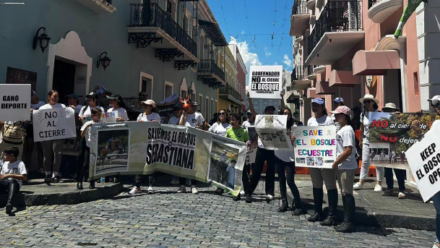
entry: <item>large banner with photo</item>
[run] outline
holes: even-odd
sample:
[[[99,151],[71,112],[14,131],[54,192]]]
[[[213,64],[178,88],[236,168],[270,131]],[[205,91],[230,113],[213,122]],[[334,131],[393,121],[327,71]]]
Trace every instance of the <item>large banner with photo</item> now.
[[[219,185],[236,195],[241,190],[241,175],[238,171],[243,170],[246,154],[246,144],[225,138],[219,143],[216,135],[197,129],[183,126],[167,125],[150,122],[126,122],[121,124],[115,123],[105,123],[93,125],[91,131],[90,179],[97,179],[104,176],[117,175],[136,175],[143,174],[147,175],[158,171],[203,182],[215,181]],[[216,163],[220,160],[225,163]],[[234,178],[239,176],[239,181]]]
[[[439,137],[440,129],[440,125],[436,125],[424,135],[424,137],[421,141],[416,143],[405,152],[413,176],[423,199],[425,203],[440,190],[440,141]]]
[[[250,98],[269,99],[281,99],[280,95],[282,88],[282,76],[283,70],[282,66],[274,65],[276,66],[250,66],[249,83],[249,94]]]
[[[418,141],[418,135],[412,127],[413,121],[418,120],[420,123],[420,128],[424,134],[429,130],[433,121],[440,118],[439,116],[434,113],[390,113],[374,112],[369,115],[370,124],[369,127],[370,138],[369,136],[370,150],[370,156],[371,164],[378,167],[383,167],[405,169],[409,169],[408,162],[405,153],[410,147]]]
[[[255,129],[260,139],[263,144],[265,149],[272,150],[293,150],[292,145],[290,139],[287,135],[287,129],[286,131],[287,121],[287,115],[257,115],[255,122]]]
[[[292,128],[292,133],[295,137],[295,146],[294,148],[296,167],[304,167],[326,169],[331,169],[333,164],[337,158],[336,149],[336,126],[319,126],[317,127],[296,127]]]

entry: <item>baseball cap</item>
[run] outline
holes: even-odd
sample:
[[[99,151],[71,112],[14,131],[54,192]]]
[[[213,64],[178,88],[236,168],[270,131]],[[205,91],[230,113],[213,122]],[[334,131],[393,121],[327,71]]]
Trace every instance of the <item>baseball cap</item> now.
[[[440,95],[436,95],[434,96],[430,99],[428,99],[432,105],[436,106],[440,104]]]
[[[191,102],[191,105],[194,106],[198,106],[200,105],[196,102]]]
[[[88,98],[92,98],[96,99],[96,93],[92,91],[93,92],[91,92],[84,97]]]
[[[245,113],[248,115],[253,115],[252,111],[250,110],[249,110]]]
[[[75,94],[71,94],[66,97],[68,98],[76,98],[74,99],[78,100],[78,96]]]
[[[146,105],[150,105],[154,108],[156,108],[156,105],[154,101],[150,99],[150,100],[143,101],[142,103]]]
[[[332,114],[341,114],[341,113],[349,116],[351,115],[351,111],[349,107],[345,106],[341,106],[337,107],[334,111],[331,111]]]
[[[122,101],[122,96],[118,95],[110,95],[112,96],[107,96],[105,97],[109,100],[116,100],[120,102]]]
[[[34,90],[33,89],[31,95],[36,95],[36,91]]]
[[[337,103],[343,103],[344,101],[345,100],[341,97],[338,97],[333,100],[333,101]]]
[[[325,102],[324,101],[322,98],[314,98],[312,102],[313,103],[319,104],[320,105],[324,105]]]

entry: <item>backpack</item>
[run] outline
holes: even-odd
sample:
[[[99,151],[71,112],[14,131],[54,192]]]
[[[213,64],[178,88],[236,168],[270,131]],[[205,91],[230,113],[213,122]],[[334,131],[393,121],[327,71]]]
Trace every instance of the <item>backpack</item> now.
[[[18,122],[14,122],[11,124],[6,122],[4,123],[3,140],[5,143],[16,144],[23,144],[24,140],[24,138],[26,135],[26,131],[24,127],[23,126],[21,121],[16,121]]]

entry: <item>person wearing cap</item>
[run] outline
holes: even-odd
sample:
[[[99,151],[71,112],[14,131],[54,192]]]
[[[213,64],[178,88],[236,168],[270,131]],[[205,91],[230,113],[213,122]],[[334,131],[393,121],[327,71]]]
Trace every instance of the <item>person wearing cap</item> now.
[[[333,100],[335,107],[336,108],[340,106],[345,106],[344,101],[342,97],[337,97]],[[333,121],[336,128],[336,133],[341,128],[338,122],[336,122],[335,116],[333,113],[331,117]]]
[[[321,225],[330,226],[336,224],[336,215],[338,198],[338,194],[336,186],[336,172],[330,169],[309,168],[309,174],[310,174],[313,186],[313,195],[314,199],[315,213],[306,220],[313,222],[321,221]],[[312,111],[315,116],[308,119],[307,126],[313,126],[311,127],[322,126],[330,126],[334,125],[332,118],[328,115],[324,100],[321,98],[314,98],[312,102]],[[323,205],[323,183],[325,183],[327,191],[329,208],[329,213],[326,219],[323,220],[322,203]]]
[[[50,140],[41,142],[43,151],[43,162],[46,176],[44,182],[49,185],[53,182],[60,182],[61,178],[59,175],[60,166],[61,164],[62,154],[64,147],[64,140]],[[40,107],[40,110],[47,109],[54,109],[65,108],[67,107],[63,104],[58,103],[59,99],[59,94],[56,90],[52,90],[48,92],[48,103]]]
[[[86,105],[82,107],[79,113],[79,116],[82,120],[83,124],[86,122],[91,120],[91,110],[95,108],[99,108],[103,114],[104,112],[105,114],[104,108],[100,106],[97,105],[97,94],[93,91],[86,95]]]
[[[4,163],[1,169],[0,176],[0,194],[8,194],[7,198],[6,209],[6,213],[10,216],[12,213],[13,205],[13,200],[22,185],[22,181],[27,181],[27,171],[24,163],[18,159],[19,153],[19,149],[16,147],[11,147],[3,152],[4,154]]]
[[[252,195],[256,188],[260,180],[262,171],[264,166],[264,163],[267,162],[266,176],[265,179],[266,180],[265,187],[266,199],[268,202],[274,199],[275,184],[275,167],[273,162],[275,158],[274,151],[266,149],[259,136],[258,141],[258,146],[255,163],[252,167],[252,175],[250,179],[250,190],[245,199],[248,203],[252,202]],[[252,100],[249,95],[249,91],[247,93],[249,108],[253,116],[257,116],[258,114],[254,108]],[[276,110],[274,106],[266,106],[264,112],[265,115],[274,115],[275,111]],[[282,109],[285,100],[281,99]],[[281,98],[284,98],[284,93],[281,93]]]
[[[79,115],[80,110],[81,112],[82,105],[79,105],[79,103],[78,96],[75,94],[71,94],[67,96],[68,104],[71,108],[75,110],[75,114]]]
[[[346,106],[339,106],[332,113],[335,117],[336,121],[340,124],[341,128],[336,135],[336,152],[337,158],[332,166],[333,170],[337,172],[338,183],[341,190],[342,199],[344,208],[344,219],[343,223],[335,227],[335,230],[339,232],[352,232],[356,230],[354,223],[355,204],[355,200],[353,196],[353,181],[358,167],[356,162],[355,135],[354,131],[350,124],[351,120],[350,121],[351,110]]]
[[[153,100],[149,99],[141,102],[142,106],[143,106],[144,112],[140,114],[137,118],[137,122],[156,122],[160,123],[161,122],[161,118],[159,114],[157,112],[157,108],[156,104]],[[132,195],[140,194],[142,193],[141,188],[141,175],[136,175],[135,178],[135,186],[130,190],[129,194]],[[149,186],[147,190],[148,194],[154,194],[153,183],[154,185],[154,174],[148,175],[149,179]]]
[[[398,197],[400,199],[404,199],[405,197],[405,182],[406,170],[400,169],[385,168],[385,177],[387,186],[387,190],[383,191],[382,195],[385,196],[393,196],[394,191],[393,188],[394,184],[393,173],[393,169],[396,176],[399,188],[399,192]],[[384,107],[382,109],[383,112],[390,113],[399,113],[400,110],[398,109],[394,103],[386,103]],[[393,154],[394,158],[396,156],[395,151],[393,151],[394,155]],[[392,156],[389,157],[392,158]]]
[[[111,95],[113,96],[109,96],[105,97],[109,100],[109,103],[111,107],[107,111],[107,113],[118,112],[118,116],[120,116],[115,120],[118,122],[123,122],[129,120],[128,115],[126,110],[126,106],[121,96],[119,95]]]
[[[360,117],[361,121],[360,133],[359,146],[362,150],[362,163],[360,171],[360,177],[359,181],[354,186],[354,190],[359,190],[363,189],[364,180],[366,179],[370,166],[370,157],[369,134],[369,128],[370,122],[368,118],[370,113],[378,111],[378,100],[374,98],[374,96],[370,94],[366,94],[364,97],[359,100],[364,106],[364,110]],[[384,167],[376,167],[376,171],[377,183],[374,188],[374,192],[381,192],[382,190],[381,182],[384,176]]]
[[[246,129],[250,127],[254,127],[255,123],[255,117],[257,116],[253,115],[253,114],[251,110],[248,110],[246,113],[246,115],[248,119],[242,123],[243,128],[247,128]]]

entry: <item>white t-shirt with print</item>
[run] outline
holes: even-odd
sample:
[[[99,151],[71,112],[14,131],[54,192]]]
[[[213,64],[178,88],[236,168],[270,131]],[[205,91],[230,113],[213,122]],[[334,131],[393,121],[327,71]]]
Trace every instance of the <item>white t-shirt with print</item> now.
[[[349,157],[339,165],[339,170],[346,170],[357,169],[358,167],[356,159],[356,147],[355,134],[352,127],[349,125],[347,125],[343,127],[337,132],[336,139],[336,154],[338,158],[344,151],[346,147],[352,147],[352,151]]]
[[[193,114],[187,114],[185,118],[185,126],[192,127],[202,126],[205,120],[201,113],[196,112]]]
[[[48,104],[46,104],[40,107],[39,110],[50,109],[54,109],[63,108],[67,107],[63,104],[58,103],[54,105]]]
[[[112,107],[107,110],[107,113],[116,112],[118,112],[118,116],[126,121],[128,121],[128,115],[126,109],[125,109],[121,107],[117,109],[115,109]]]
[[[85,136],[84,136],[86,140],[86,146],[90,148],[91,136],[91,127],[89,127],[86,132]],[[88,121],[85,123],[83,125],[80,130],[81,132],[84,131],[89,124],[98,124],[101,122],[95,122],[92,120],[93,121]]]
[[[152,114],[146,115],[143,113],[142,113],[138,116],[137,121],[141,121],[146,122],[150,121],[150,122],[155,120],[156,121],[160,123],[161,122],[161,118],[159,114],[154,112],[150,113]]]
[[[214,133],[225,138],[227,129],[231,128],[231,125],[228,123],[220,123],[216,122],[209,128],[209,132]]]
[[[83,123],[88,122],[86,121],[91,121],[91,110],[96,108],[100,108],[101,112],[104,113],[105,113],[104,108],[103,108],[99,106],[92,107],[88,106],[84,106],[79,113],[79,117],[86,117],[83,119]]]
[[[22,161],[18,160],[13,163],[12,163],[5,161],[1,169],[1,174],[4,175],[8,174],[23,175],[27,175],[27,171],[25,165]],[[17,179],[14,179],[19,183],[20,187],[22,186],[22,181]],[[9,178],[7,179],[11,180],[14,178]]]

